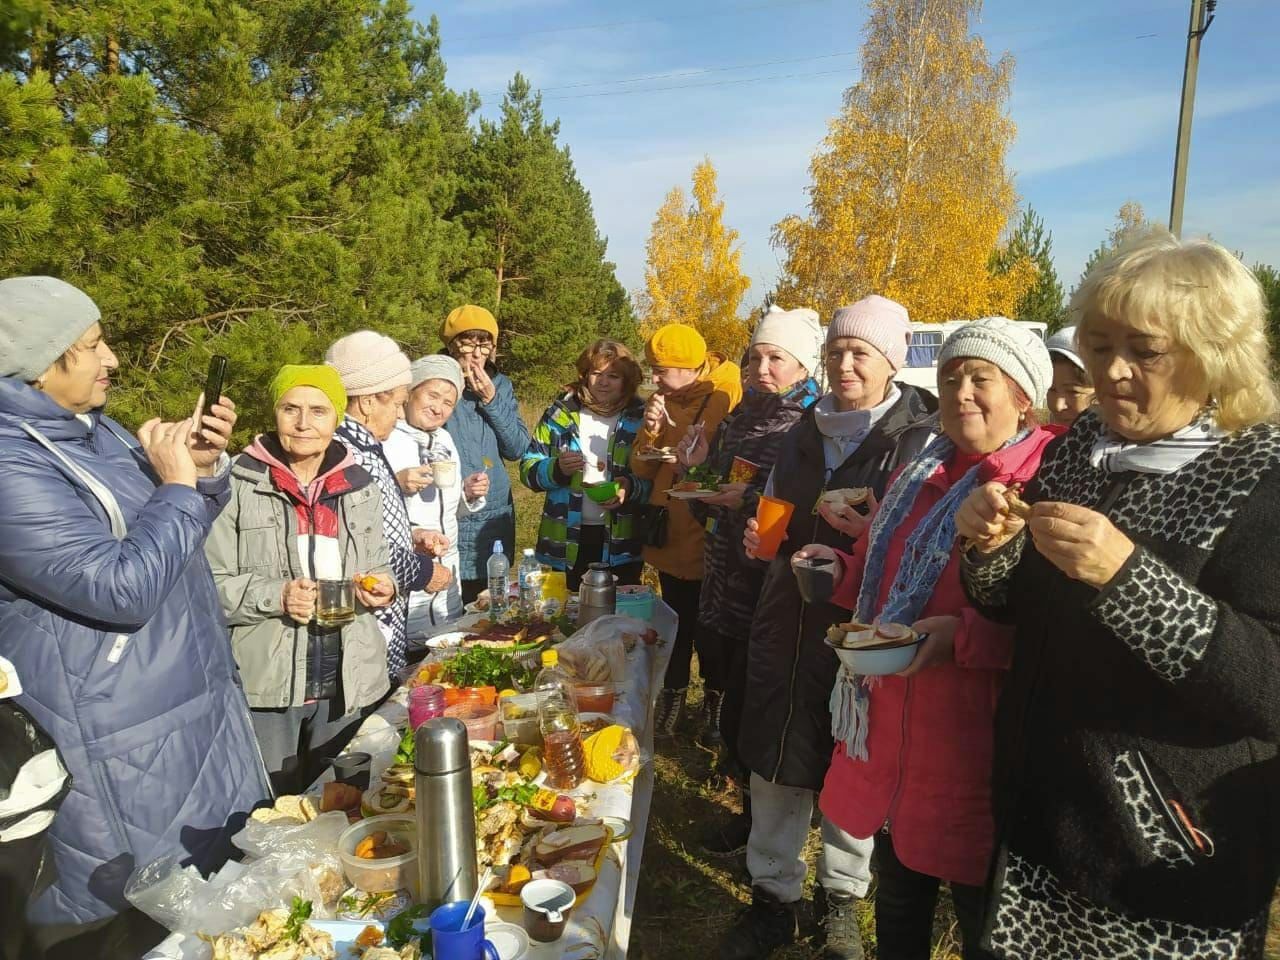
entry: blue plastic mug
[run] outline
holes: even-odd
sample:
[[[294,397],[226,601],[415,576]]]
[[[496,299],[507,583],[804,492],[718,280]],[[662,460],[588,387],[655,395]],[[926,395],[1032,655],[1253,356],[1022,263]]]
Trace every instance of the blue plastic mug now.
[[[463,921],[470,905],[468,901],[457,901],[442,905],[432,912],[429,919],[429,924],[432,935],[432,960],[501,960],[495,945],[484,937],[485,912],[483,907],[477,907],[470,924],[465,930],[461,929]]]

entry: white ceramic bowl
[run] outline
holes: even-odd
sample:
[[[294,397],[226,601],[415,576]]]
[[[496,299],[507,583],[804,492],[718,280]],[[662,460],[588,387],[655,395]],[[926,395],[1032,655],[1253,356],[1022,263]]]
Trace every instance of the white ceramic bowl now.
[[[834,649],[842,663],[850,672],[865,676],[880,676],[898,673],[905,669],[914,659],[922,638],[918,637],[914,642],[894,647],[875,649],[845,649],[826,640],[827,644]]]

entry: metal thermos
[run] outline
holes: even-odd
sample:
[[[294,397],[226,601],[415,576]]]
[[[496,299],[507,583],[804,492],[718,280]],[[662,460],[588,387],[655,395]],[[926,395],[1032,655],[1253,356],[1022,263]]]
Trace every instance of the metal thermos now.
[[[608,565],[603,563],[591,563],[587,573],[583,576],[579,589],[579,599],[577,624],[581,626],[597,618],[614,614],[616,610],[616,577],[612,574]]]
[[[415,732],[415,773],[418,846],[419,901],[432,909],[444,903],[471,899],[478,885],[477,854],[470,754],[466,729],[462,722],[453,717],[441,717],[425,721]]]

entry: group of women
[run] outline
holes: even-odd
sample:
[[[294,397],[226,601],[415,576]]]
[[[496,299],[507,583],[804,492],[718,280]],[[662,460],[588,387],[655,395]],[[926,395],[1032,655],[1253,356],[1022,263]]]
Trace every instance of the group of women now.
[[[137,956],[159,936],[122,896],[131,869],[168,852],[210,870],[229,855],[229,835],[271,788],[294,791],[310,783],[387,691],[423,634],[456,617],[480,588],[493,542],[514,553],[511,493],[500,461],[518,459],[521,482],[545,495],[536,555],[575,587],[592,562],[633,584],[650,563],[680,624],[654,717],[660,734],[676,732],[695,648],[705,682],[704,733],[724,739],[724,768],[743,784],[743,812],[702,838],[709,854],[746,853],[753,902],[722,937],[722,958],[763,958],[796,938],[815,798],[822,815],[816,908],[827,958],[863,956],[855,905],[875,878],[876,951],[885,960],[924,960],[941,883],[949,885],[965,957],[1259,958],[1279,865],[1280,597],[1271,546],[1280,516],[1280,436],[1260,288],[1235,257],[1214,243],[1151,238],[1093,269],[1072,298],[1077,326],[1049,340],[1002,317],[975,321],[950,336],[938,360],[938,397],[895,382],[911,335],[906,309],[875,295],[835,312],[824,335],[812,310],[769,311],[739,365],[711,352],[691,326],[659,328],[644,348],[654,392],[642,400],[643,368],[622,343],[597,340],[577,357],[576,376],[528,434],[494,360],[498,325],[482,307],[462,306],[444,321],[445,353],[409,360],[390,339],[366,330],[333,343],[323,364],[283,367],[267,388],[275,425],[232,460],[225,453],[238,414],[229,398],[205,398],[188,421],[145,423],[134,439],[101,412],[118,365],[88,296],[50,277],[0,280],[0,455],[10,504],[0,517],[0,669],[22,681],[15,708],[56,742],[72,781],[49,835],[57,876],[32,894],[25,930],[6,930],[0,946],[21,956]],[[922,639],[910,665],[894,676],[853,676],[823,641],[830,625],[848,620],[908,625]],[[763,561],[755,508],[763,495],[794,506],[778,555]],[[795,562],[826,561],[835,572],[830,601],[805,602],[794,573]],[[696,468],[725,482],[706,500],[671,498],[672,486]],[[317,616],[335,580],[354,590],[350,623]],[[867,488],[862,505],[827,493]]]

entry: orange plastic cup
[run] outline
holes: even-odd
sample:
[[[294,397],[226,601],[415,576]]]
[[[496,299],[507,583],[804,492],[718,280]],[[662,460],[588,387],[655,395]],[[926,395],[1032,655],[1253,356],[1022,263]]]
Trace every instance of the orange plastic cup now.
[[[760,545],[755,552],[759,559],[771,560],[775,557],[785,535],[787,527],[794,511],[794,505],[789,502],[761,495],[759,499],[756,517],[759,529]]]

